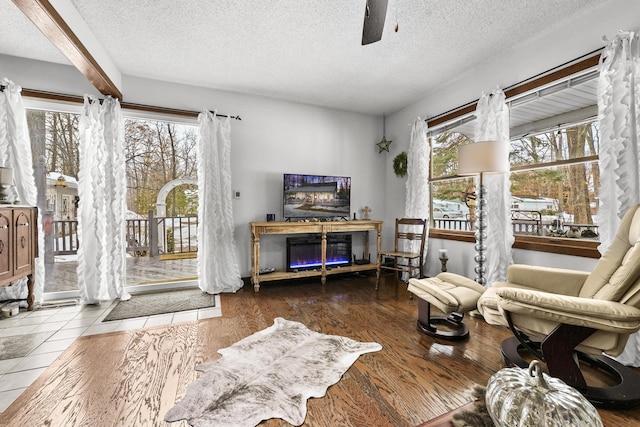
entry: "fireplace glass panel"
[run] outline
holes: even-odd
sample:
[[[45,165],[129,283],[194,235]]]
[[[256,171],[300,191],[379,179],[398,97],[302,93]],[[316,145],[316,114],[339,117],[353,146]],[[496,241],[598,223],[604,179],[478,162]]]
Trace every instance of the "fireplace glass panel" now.
[[[312,269],[320,269],[322,266],[322,246],[321,236],[312,236],[287,238],[287,271],[291,272],[296,271]],[[326,265],[327,268],[337,267],[351,265],[351,256],[352,246],[350,234],[327,234]]]

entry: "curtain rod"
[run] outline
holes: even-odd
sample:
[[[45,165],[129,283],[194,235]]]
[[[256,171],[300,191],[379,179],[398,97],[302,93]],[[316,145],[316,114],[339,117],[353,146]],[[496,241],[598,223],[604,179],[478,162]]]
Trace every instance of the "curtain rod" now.
[[[214,110],[210,110],[208,111],[216,116],[221,117],[228,117],[232,119],[234,119],[240,121],[242,120],[240,116],[229,116],[222,114],[217,114]]]
[[[197,118],[200,113],[195,111],[153,106],[141,104],[137,104],[125,102],[120,102],[121,108],[126,109],[147,112],[162,114],[166,114],[184,117]],[[82,104],[84,101],[84,97],[75,95],[69,95],[30,89],[23,89],[22,94],[27,97],[49,100],[50,101],[59,101],[71,103],[77,103]],[[242,120],[239,115],[234,116],[230,116],[222,114],[216,114],[216,116],[223,117],[229,117],[236,120]]]

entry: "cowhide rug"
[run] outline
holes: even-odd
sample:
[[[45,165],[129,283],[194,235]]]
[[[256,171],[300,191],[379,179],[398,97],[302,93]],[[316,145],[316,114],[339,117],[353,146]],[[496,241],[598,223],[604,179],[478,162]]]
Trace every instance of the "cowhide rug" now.
[[[164,420],[170,422],[186,419],[192,426],[254,426],[266,419],[281,418],[297,427],[306,419],[306,400],[311,397],[323,397],[328,387],[336,383],[361,354],[382,350],[382,346],[376,342],[364,343],[340,336],[327,335],[312,331],[299,322],[276,318],[273,325],[219,351],[222,357],[216,361],[203,363],[195,368],[204,373],[189,386],[183,400],[167,412]]]

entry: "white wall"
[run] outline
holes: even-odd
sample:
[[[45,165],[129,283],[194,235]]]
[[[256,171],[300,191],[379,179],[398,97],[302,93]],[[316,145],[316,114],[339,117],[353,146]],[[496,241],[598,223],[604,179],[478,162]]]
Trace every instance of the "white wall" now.
[[[100,94],[76,68],[69,65],[56,64],[4,55],[0,54],[0,79],[7,78],[26,89],[31,89],[49,92],[81,96],[85,94],[98,95]]]
[[[352,215],[366,205],[372,208],[372,218],[381,218],[385,204],[385,156],[378,154],[376,144],[382,136],[382,118],[378,117],[278,100],[177,84],[123,76],[124,101],[134,103],[198,111],[216,108],[220,114],[241,115],[242,121],[232,121],[232,188],[241,192],[241,199],[234,199],[235,235],[238,251],[241,274],[244,278],[250,275],[250,248],[249,221],[265,221],[265,213],[275,213],[278,220],[282,218],[282,173],[294,173],[350,176],[352,180],[351,204]],[[0,60],[0,78],[5,76],[25,88],[77,95],[95,92],[80,73],[69,66],[50,64],[3,56]],[[268,236],[261,239],[263,264],[279,268],[285,264],[284,236]],[[354,249],[361,253],[364,240],[363,236],[354,237]]]
[[[486,58],[484,62],[472,65],[467,70],[462,70],[459,76],[444,86],[435,88],[412,104],[386,118],[386,137],[393,140],[390,155],[391,159],[400,152],[409,150],[410,125],[417,117],[430,118],[477,100],[483,92],[490,92],[497,87],[506,88],[603,47],[602,36],[613,38],[618,30],[638,30],[640,26],[640,3],[636,0],[616,0],[583,15],[571,17],[571,21],[561,27],[539,32],[539,36],[523,45],[516,46],[497,57]],[[439,271],[440,264],[437,258],[437,249],[445,248],[456,258],[451,260],[450,272],[459,269],[468,277],[473,277],[473,245],[445,240],[440,241],[431,239],[429,243],[429,259],[427,269],[432,274]],[[593,263],[582,258],[529,251],[514,250],[515,262],[525,262],[540,265],[572,267],[590,270]],[[403,215],[405,199],[404,181],[395,177],[392,168],[388,166],[386,181],[386,208],[384,218],[387,228],[395,218]],[[387,229],[384,236],[387,240],[392,233]]]

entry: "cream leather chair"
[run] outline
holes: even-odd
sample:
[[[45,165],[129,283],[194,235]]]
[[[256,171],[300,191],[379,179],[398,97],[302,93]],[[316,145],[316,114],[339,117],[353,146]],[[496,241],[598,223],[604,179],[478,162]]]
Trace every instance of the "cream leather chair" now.
[[[434,277],[421,279],[411,278],[407,290],[418,297],[418,317],[417,328],[423,333],[432,337],[454,341],[460,341],[468,338],[469,334],[468,328],[463,321],[465,313],[476,309],[476,305],[479,298],[485,290],[483,286],[470,279],[453,273],[443,272]],[[432,305],[438,308],[445,316],[432,316],[431,311]]]
[[[509,326],[516,337],[502,342],[502,353],[506,363],[527,367],[519,352],[523,347],[545,362],[550,375],[559,378],[580,391],[596,406],[612,408],[629,408],[640,404],[640,376],[605,355],[617,356],[623,351],[629,335],[640,329],[640,204],[627,212],[614,239],[591,273],[562,269],[512,265],[508,270],[507,282],[493,284],[478,300],[478,309],[488,323]],[[598,388],[587,385],[577,358],[602,369],[618,379],[618,385]]]

